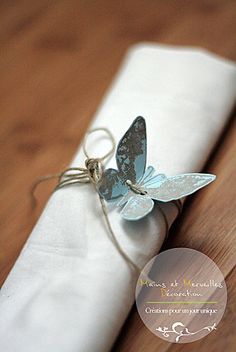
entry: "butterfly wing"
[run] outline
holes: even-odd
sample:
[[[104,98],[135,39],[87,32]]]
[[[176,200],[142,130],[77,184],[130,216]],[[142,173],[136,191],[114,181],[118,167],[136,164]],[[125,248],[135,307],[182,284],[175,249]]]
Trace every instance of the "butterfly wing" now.
[[[117,199],[118,198],[123,195],[124,195],[128,192],[128,188],[126,184],[125,184],[120,176],[119,172],[116,170],[111,168],[106,170],[105,171],[101,181],[99,185],[98,190],[101,196],[108,201]]]
[[[130,127],[120,141],[117,148],[116,155],[116,159],[118,170],[112,169],[107,169],[104,174],[98,188],[100,195],[108,201],[111,200],[116,199],[126,194],[129,190],[126,181],[129,180],[135,183],[137,181],[142,177],[145,171],[146,163],[146,128],[145,119],[140,116],[135,119]]]
[[[178,199],[189,195],[195,192],[215,180],[216,176],[211,174],[195,173],[188,173],[190,174],[185,174],[168,177],[163,176],[162,180],[154,187],[150,183],[147,187],[142,187],[143,191],[144,189],[152,199],[161,201],[166,202]]]
[[[116,155],[117,167],[122,179],[126,180],[130,180],[131,182],[135,183],[141,179],[145,171],[146,165],[146,125],[144,117],[139,116],[134,120],[132,124],[118,144]]]
[[[159,187],[163,180],[167,178],[164,174],[155,174],[155,170],[152,166],[148,166],[141,180],[138,184],[141,187],[145,187],[150,188]]]
[[[121,211],[121,215],[124,219],[134,221],[138,220],[142,218],[152,211],[154,204],[153,200],[148,196],[147,195],[143,196],[138,194],[136,196],[133,192],[133,195],[129,197],[128,201],[127,202]]]
[[[145,183],[146,182],[154,175],[155,171],[155,170],[152,166],[148,166],[145,171],[139,183],[140,185],[144,185]]]

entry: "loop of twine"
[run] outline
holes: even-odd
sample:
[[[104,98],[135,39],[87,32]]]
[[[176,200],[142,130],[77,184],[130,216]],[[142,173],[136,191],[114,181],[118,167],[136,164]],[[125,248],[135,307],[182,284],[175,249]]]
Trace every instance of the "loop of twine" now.
[[[88,183],[92,183],[96,192],[98,195],[104,217],[110,237],[111,241],[117,250],[124,259],[132,268],[141,273],[142,269],[137,266],[134,262],[121,247],[113,230],[109,219],[107,207],[105,201],[99,193],[97,187],[97,185],[101,178],[103,173],[103,162],[107,162],[114,153],[115,149],[115,140],[111,132],[106,128],[101,127],[92,129],[86,133],[82,146],[85,155],[87,159],[85,161],[85,167],[71,167],[66,169],[60,173],[48,175],[38,178],[31,188],[31,192],[32,206],[35,207],[37,203],[37,199],[35,196],[35,191],[39,184],[45,181],[57,178],[58,182],[52,193],[64,187],[75,184]],[[98,158],[91,158],[87,152],[86,143],[89,135],[98,131],[104,131],[110,140],[112,145],[111,149],[103,156]],[[169,225],[167,217],[164,211],[158,203],[157,204],[158,208],[163,217],[165,228],[165,239],[167,238],[169,231]],[[171,201],[176,207],[178,211],[177,217],[179,216],[182,210],[182,204],[180,200]],[[149,280],[151,279],[146,275]]]

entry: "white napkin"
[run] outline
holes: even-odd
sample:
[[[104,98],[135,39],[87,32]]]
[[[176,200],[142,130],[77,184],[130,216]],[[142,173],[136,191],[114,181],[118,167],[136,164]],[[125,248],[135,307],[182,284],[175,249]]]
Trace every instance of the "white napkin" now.
[[[60,190],[52,196],[2,289],[0,299],[0,350],[6,352],[104,352],[110,349],[134,301],[134,289],[137,277],[117,251],[109,240],[97,196],[90,185],[77,185]],[[158,171],[169,175],[178,173],[200,171],[208,157],[222,130],[233,106],[236,93],[236,68],[233,64],[201,50],[177,48],[145,44],[133,46],[129,51],[117,77],[94,120],[94,126],[107,126],[119,141],[136,116],[141,115],[145,117],[147,125],[148,165],[153,165]],[[165,228],[162,216],[155,207],[151,214],[143,220],[130,223],[121,219],[117,209],[112,209],[109,214],[114,230],[121,245],[126,252],[139,266],[143,266],[161,247],[165,234]],[[91,155],[96,156],[103,154],[105,145],[101,142],[89,146]],[[166,209],[170,224],[174,219],[177,211],[173,205],[167,205]],[[80,150],[73,163],[75,165],[84,165],[84,156]],[[115,166],[114,159],[109,166]]]

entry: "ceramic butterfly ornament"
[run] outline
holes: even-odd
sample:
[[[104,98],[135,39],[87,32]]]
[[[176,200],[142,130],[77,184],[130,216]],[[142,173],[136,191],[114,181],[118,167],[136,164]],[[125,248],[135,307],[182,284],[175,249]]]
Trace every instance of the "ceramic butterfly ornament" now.
[[[99,194],[107,201],[116,201],[118,206],[122,207],[121,216],[127,220],[139,220],[151,212],[154,206],[154,201],[167,202],[176,200],[191,194],[215,180],[216,176],[211,174],[193,173],[182,174],[169,177],[163,174],[157,174],[152,166],[146,167],[146,155],[147,151],[146,134],[146,126],[145,119],[140,116],[135,119],[130,127],[120,141],[117,148],[116,154],[117,170],[112,168],[105,170],[98,187]]]

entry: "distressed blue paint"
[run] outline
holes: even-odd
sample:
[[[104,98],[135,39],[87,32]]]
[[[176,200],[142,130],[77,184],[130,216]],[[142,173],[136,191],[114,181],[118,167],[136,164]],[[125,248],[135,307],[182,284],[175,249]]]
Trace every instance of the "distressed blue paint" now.
[[[119,142],[116,153],[117,170],[111,169],[106,170],[99,186],[99,192],[107,201],[112,200],[127,193],[128,189],[126,183],[128,179],[135,183],[137,180],[141,179],[145,171],[146,163],[146,124],[144,118],[139,116],[134,121],[128,130]]]
[[[107,201],[116,199],[126,194],[129,190],[129,189],[125,182],[122,180],[118,171],[110,168],[105,171],[102,182],[99,187],[99,191],[100,193]]]
[[[136,195],[138,196],[133,196],[129,198],[127,203],[124,206],[121,212],[121,215],[124,219],[134,221],[138,220],[142,218],[152,211],[154,204],[153,200],[149,197],[144,196],[140,195]]]
[[[216,176],[211,174],[195,173],[191,173],[187,174],[183,174],[164,178],[162,182],[156,187],[152,185],[149,187],[143,189],[146,189],[150,197],[155,200],[166,202],[179,199],[187,196],[191,194],[204,187],[215,180]]]
[[[143,175],[145,171],[146,163],[146,124],[144,118],[139,116],[134,121],[130,127],[120,141],[117,148],[116,155],[117,167],[121,177],[124,181],[130,179],[133,183],[140,179]]]

